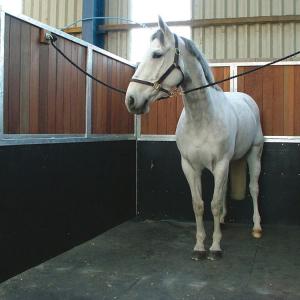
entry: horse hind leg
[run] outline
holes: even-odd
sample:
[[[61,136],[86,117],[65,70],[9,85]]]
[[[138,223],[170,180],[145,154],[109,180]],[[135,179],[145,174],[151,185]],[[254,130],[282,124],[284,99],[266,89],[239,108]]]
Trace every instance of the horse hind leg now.
[[[249,153],[247,157],[247,161],[249,170],[250,179],[249,188],[250,192],[253,202],[253,222],[254,224],[252,233],[253,237],[258,238],[262,236],[261,220],[258,208],[258,199],[259,187],[258,182],[261,169],[261,156],[263,147],[263,143],[259,145],[255,145],[251,148]]]

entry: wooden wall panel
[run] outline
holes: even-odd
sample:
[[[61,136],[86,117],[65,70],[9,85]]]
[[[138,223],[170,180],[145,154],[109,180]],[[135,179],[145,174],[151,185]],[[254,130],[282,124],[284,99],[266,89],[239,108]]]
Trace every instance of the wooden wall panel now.
[[[81,131],[86,125],[86,114],[85,116],[86,108],[86,101],[81,100],[86,98],[86,75],[81,72],[77,72],[77,76],[78,82],[77,92],[76,119],[76,123],[77,131]],[[77,56],[78,54],[78,64],[82,69],[86,69],[86,50],[84,47],[80,47],[79,46]]]
[[[278,66],[274,66],[269,69],[272,70],[273,77],[273,81],[269,81],[269,82],[273,82],[273,93],[277,97],[273,97],[272,106],[272,110],[273,108],[275,112],[282,112],[284,109],[284,105],[283,92],[284,88],[283,84],[284,80],[284,74],[282,71],[282,67]],[[283,136],[284,134],[283,126],[284,120],[283,114],[279,113],[274,113],[270,110],[268,113],[272,115],[272,134],[274,131],[274,135]],[[267,77],[266,79],[265,77],[264,82],[268,81]],[[266,111],[264,110],[263,114],[266,114]],[[270,71],[266,73],[270,73],[272,71]]]
[[[284,105],[284,131],[285,135],[294,135],[295,130],[294,125],[294,120],[296,116],[294,114],[294,91],[295,93],[294,87],[295,89],[294,82],[294,66],[286,66],[284,69]]]
[[[52,48],[39,42],[39,28],[13,17],[6,16],[5,24],[4,107],[4,132],[14,134],[81,134],[85,132],[86,79],[84,75],[75,68]],[[250,94],[259,105],[264,134],[279,136],[287,135],[292,136],[300,136],[300,92],[298,87],[300,80],[300,65],[291,65],[287,66],[272,66],[243,77],[238,78],[238,90]],[[128,113],[124,103],[124,96],[94,82],[93,87],[92,116],[92,132],[96,134],[126,134],[134,132],[134,116]],[[174,134],[183,105],[181,97],[177,97],[152,104],[150,113],[142,116],[142,134]],[[134,71],[132,67],[103,54],[94,51],[93,72],[95,76],[114,86],[125,90]],[[86,48],[63,38],[58,38],[57,45],[70,58],[84,69],[86,68]],[[212,67],[216,81],[230,76],[229,67]],[[238,73],[254,68],[254,66],[238,67]],[[220,85],[224,91],[228,91],[230,87],[230,81]]]
[[[243,77],[238,77],[238,91],[244,92],[252,96],[255,100],[260,110],[261,119],[264,135],[271,136],[300,136],[300,89],[296,87],[300,80],[300,66],[295,65],[293,66],[272,66],[258,71]],[[142,115],[142,134],[175,134],[176,127],[182,108],[182,103],[181,99],[169,99],[167,100],[152,104],[150,111],[147,115]],[[212,70],[217,81],[231,76],[229,67],[214,67]],[[256,66],[238,67],[238,73],[256,68]],[[230,91],[230,81],[220,84],[224,91]]]
[[[4,130],[8,130],[8,124],[9,116],[8,118],[9,106],[8,100],[9,83],[9,79],[8,81],[9,75],[9,60],[10,58],[9,51],[5,51],[4,54],[4,104],[3,102],[4,110],[4,118],[3,122]],[[6,28],[5,33],[4,40],[5,38],[5,43],[9,45],[10,43],[10,18],[5,18],[5,28]]]
[[[64,132],[66,133],[70,133],[71,131],[71,83],[72,65],[66,61],[64,61],[63,79],[64,81],[63,102],[63,110],[64,114],[63,123]],[[63,41],[65,42],[64,53],[68,56],[66,57],[71,57],[72,53],[71,43],[68,41]]]
[[[55,127],[56,121],[56,89],[58,85],[57,78],[58,72],[57,74],[58,67],[56,63],[50,63],[56,60],[56,50],[52,47],[49,48],[48,67],[48,91],[47,95],[48,99],[47,106],[47,125],[46,125],[50,133],[51,132],[55,132],[56,130],[56,125]]]
[[[271,136],[300,136],[300,124],[299,120],[300,110],[300,92],[298,87],[300,80],[300,66],[295,65],[293,66],[272,66],[258,71],[243,77],[238,78],[238,91],[244,92],[252,96],[257,103],[260,109],[261,119],[264,135]],[[255,66],[251,67],[238,67],[238,73],[249,70]]]
[[[299,87],[300,83],[300,67],[296,66],[294,70],[294,129],[295,127],[294,135],[299,136],[300,136],[300,91]]]
[[[128,113],[125,104],[125,96],[102,85],[94,81],[93,83],[92,121],[92,133],[97,134],[130,134],[134,133],[134,116]],[[94,52],[93,57],[93,75],[97,78],[115,87],[126,90],[130,79],[134,72],[133,68],[123,63],[99,53]]]
[[[230,68],[228,67],[212,67],[212,71],[214,76],[215,81],[223,80],[224,79],[230,77]],[[230,91],[230,81],[227,81],[220,84],[218,85],[225,91]]]
[[[86,87],[85,80],[85,76],[58,54],[51,46],[39,43],[39,39],[40,29],[19,19],[6,15],[5,52],[5,76],[4,107],[5,111],[4,116],[4,132],[12,134],[80,134],[85,132],[85,93]],[[86,49],[82,46],[62,38],[58,38],[57,45],[62,50],[72,59],[76,62],[80,64],[82,68],[86,69]]]
[[[150,112],[147,114],[142,116],[142,134],[150,134],[154,135],[159,134],[163,135],[168,134],[175,134],[177,123],[183,108],[183,103],[182,99],[179,95],[178,97],[168,99],[156,102],[153,103],[150,108]],[[213,67],[212,70],[214,74],[216,80],[221,80],[230,76],[230,67]],[[229,91],[230,87],[230,82],[221,83],[220,87],[225,91]]]
[[[39,47],[38,38],[39,30],[37,27],[31,26],[31,35],[30,39],[31,41],[31,51],[30,55],[31,57],[30,62],[31,60],[30,68],[29,73],[30,71],[30,99],[29,108],[30,112],[29,119],[29,133],[35,134],[39,133],[38,115],[39,109],[39,70]],[[18,133],[16,132],[12,132],[7,130],[6,133]],[[5,101],[10,102],[9,98]],[[6,48],[5,51],[10,52]],[[10,118],[7,122],[11,122]]]
[[[20,132],[20,70],[21,58],[20,54],[21,50],[21,25],[19,21],[13,18],[12,17],[10,28],[10,42],[9,46],[11,50],[10,52],[8,64],[9,64],[9,74],[8,78],[9,82],[8,91],[9,98],[8,111],[8,117],[10,121],[8,124],[8,130],[11,132]]]
[[[152,103],[150,107],[150,111],[148,114],[142,115],[142,134],[174,134],[176,129],[177,123],[183,107],[182,96],[176,96],[178,97],[170,98],[165,100],[159,101]]]
[[[41,62],[39,68],[39,78],[40,82],[39,82],[38,115],[38,132],[47,132],[48,114],[47,115],[48,103],[48,72],[49,66],[48,62],[49,54],[49,45],[41,44],[40,47],[40,52],[39,50],[40,57],[39,57]],[[49,99],[50,103],[51,99]]]
[[[71,89],[71,96],[70,94],[71,102],[70,104],[71,108],[74,104],[74,113],[70,115],[70,128],[75,128],[77,127],[78,117],[78,113],[80,113],[78,109],[79,107],[78,99],[78,95],[76,89]],[[71,59],[78,64],[78,48],[73,42],[71,45]],[[78,79],[77,72],[72,72],[70,77],[71,87],[77,87],[78,85]]]
[[[64,77],[63,73],[65,60],[64,59],[60,54],[57,58],[57,82],[56,89],[55,108],[56,114],[55,123],[56,133],[61,134],[65,131],[64,130],[63,123],[64,125],[63,116],[64,118],[63,113],[64,112],[63,107],[63,101],[64,81]],[[61,38],[57,41],[57,45],[63,52],[65,51],[64,46],[64,42]]]
[[[30,109],[29,111],[30,95],[30,79],[28,75],[28,70],[30,70],[30,34],[31,30],[29,24],[24,24],[21,28],[21,62],[20,79],[21,77],[20,84],[20,132],[25,133],[29,131],[29,117]]]

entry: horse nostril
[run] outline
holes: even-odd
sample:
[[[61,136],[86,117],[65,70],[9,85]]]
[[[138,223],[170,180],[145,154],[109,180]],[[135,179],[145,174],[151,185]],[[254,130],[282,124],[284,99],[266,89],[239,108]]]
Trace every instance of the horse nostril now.
[[[135,100],[133,96],[130,96],[129,99],[128,103],[129,107],[133,107],[135,102]]]

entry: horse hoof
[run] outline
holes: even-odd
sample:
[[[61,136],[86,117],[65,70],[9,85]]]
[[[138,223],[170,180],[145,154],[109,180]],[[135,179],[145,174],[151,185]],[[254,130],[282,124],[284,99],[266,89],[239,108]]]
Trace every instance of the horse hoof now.
[[[258,238],[257,239],[262,237],[262,230],[260,229],[256,229],[252,231],[252,235],[254,238]]]
[[[205,259],[207,256],[207,252],[205,250],[203,251],[194,250],[192,254],[192,260],[196,260],[196,261]]]
[[[215,251],[211,250],[210,252],[209,250],[208,260],[214,261],[219,259],[222,258],[223,254],[222,251]]]

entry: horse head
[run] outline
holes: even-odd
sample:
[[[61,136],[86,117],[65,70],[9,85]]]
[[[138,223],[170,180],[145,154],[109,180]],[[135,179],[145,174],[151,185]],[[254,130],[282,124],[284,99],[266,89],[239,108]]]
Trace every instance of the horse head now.
[[[183,62],[179,58],[179,44],[178,37],[173,34],[165,22],[164,22],[160,16],[158,21],[159,29],[151,37],[150,42],[150,46],[142,61],[138,66],[128,87],[125,100],[125,103],[129,112],[137,114],[148,113],[150,104],[156,100],[170,97],[182,82],[184,78],[183,71]]]

